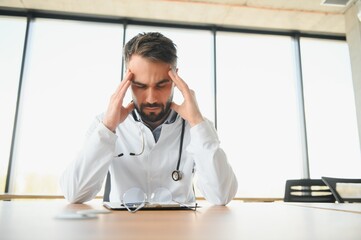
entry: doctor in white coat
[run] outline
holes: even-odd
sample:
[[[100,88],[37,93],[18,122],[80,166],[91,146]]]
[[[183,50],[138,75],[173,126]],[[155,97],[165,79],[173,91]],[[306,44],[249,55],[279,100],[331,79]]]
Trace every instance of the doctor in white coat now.
[[[206,200],[215,205],[225,205],[230,202],[236,193],[238,184],[234,173],[228,161],[225,153],[221,148],[217,133],[211,122],[203,117],[198,107],[194,93],[177,73],[177,54],[175,45],[171,40],[160,33],[152,32],[138,34],[127,43],[124,48],[124,57],[127,70],[123,80],[112,96],[107,111],[96,117],[87,134],[84,145],[78,156],[65,170],[60,180],[60,185],[66,199],[72,203],[81,203],[93,199],[101,189],[108,172],[110,179],[110,187],[109,201],[122,203],[124,195],[132,189],[140,189],[147,198],[159,189],[168,189],[174,201],[187,204],[195,202],[195,195],[193,185],[193,176],[197,174],[197,187]],[[183,95],[184,101],[179,105],[172,101],[174,87],[178,88]],[[122,101],[127,91],[131,91],[133,101],[125,106]]]

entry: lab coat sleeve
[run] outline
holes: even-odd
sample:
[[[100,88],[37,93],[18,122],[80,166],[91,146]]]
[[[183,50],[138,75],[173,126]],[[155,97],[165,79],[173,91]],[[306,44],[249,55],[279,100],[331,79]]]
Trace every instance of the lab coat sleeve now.
[[[60,187],[66,199],[72,203],[82,203],[93,199],[101,189],[110,164],[113,157],[115,144],[117,137],[115,134],[105,127],[99,118],[97,118],[88,130],[84,145],[74,160],[65,170],[60,179]]]
[[[236,177],[227,159],[225,152],[220,147],[220,142],[216,131],[212,124],[209,120],[206,120],[190,129],[191,140],[187,150],[193,157],[195,162],[196,172],[198,178],[197,181],[197,187],[208,202],[217,205],[225,205],[231,201],[237,192],[238,184]]]

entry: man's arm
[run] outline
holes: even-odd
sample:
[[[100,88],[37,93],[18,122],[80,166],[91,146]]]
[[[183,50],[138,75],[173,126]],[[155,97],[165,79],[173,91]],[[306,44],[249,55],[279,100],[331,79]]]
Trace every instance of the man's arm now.
[[[105,177],[108,171],[110,163],[113,157],[116,139],[115,130],[120,123],[124,121],[129,114],[134,109],[134,105],[131,101],[125,108],[123,104],[124,97],[130,85],[133,74],[128,70],[118,87],[111,97],[107,110],[103,116],[99,116],[89,130],[87,136],[84,147],[70,166],[66,169],[61,178],[60,185],[65,197],[68,201],[73,203],[84,202],[93,199],[101,189]]]
[[[216,131],[211,123],[203,117],[198,106],[194,91],[190,89],[184,80],[178,75],[176,70],[170,69],[168,73],[170,77],[182,94],[185,100],[179,105],[173,102],[171,108],[175,111],[190,124],[191,142],[187,149],[188,152],[193,155],[196,164],[196,168],[198,175],[198,186],[204,197],[211,203],[219,205],[224,205],[231,201],[237,191],[238,184],[236,178],[232,169],[228,162],[225,154],[221,148]]]
[[[100,119],[96,119],[89,130],[83,148],[79,153],[71,164],[65,170],[60,179],[60,186],[66,199],[72,203],[82,203],[93,199],[101,189],[110,164],[113,157],[115,142],[117,137],[114,133],[104,126]]]
[[[210,121],[206,120],[190,129],[191,137],[191,142],[187,149],[194,157],[196,168],[196,173],[198,177],[197,186],[201,193],[210,203],[218,205],[225,205],[231,201],[237,192],[238,184],[236,177],[229,163],[228,163],[226,155],[220,147],[220,143],[215,129]]]

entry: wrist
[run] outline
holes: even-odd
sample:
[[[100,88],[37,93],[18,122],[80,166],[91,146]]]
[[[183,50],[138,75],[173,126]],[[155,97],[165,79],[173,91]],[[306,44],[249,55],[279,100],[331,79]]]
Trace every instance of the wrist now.
[[[109,124],[105,122],[107,121],[102,121],[103,125],[108,129],[114,133],[117,133],[115,131],[115,127],[113,127]]]
[[[191,127],[195,126],[204,121],[204,120],[203,116],[199,116],[195,118],[190,121],[188,121]]]

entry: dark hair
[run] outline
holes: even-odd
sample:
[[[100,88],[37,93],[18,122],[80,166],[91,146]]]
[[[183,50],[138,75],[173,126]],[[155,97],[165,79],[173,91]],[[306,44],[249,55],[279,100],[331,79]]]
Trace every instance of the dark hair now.
[[[132,55],[135,54],[149,59],[153,61],[159,61],[171,64],[173,66],[177,66],[177,53],[176,46],[173,41],[158,32],[149,32],[147,33],[140,33],[127,42],[124,47],[124,51],[123,53],[126,66],[127,66],[129,62]]]

